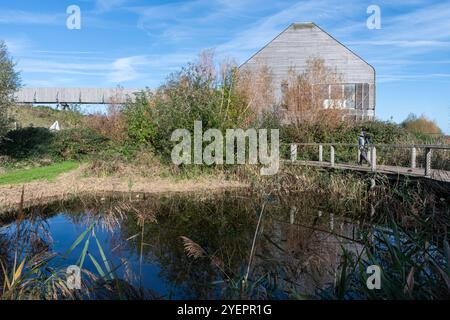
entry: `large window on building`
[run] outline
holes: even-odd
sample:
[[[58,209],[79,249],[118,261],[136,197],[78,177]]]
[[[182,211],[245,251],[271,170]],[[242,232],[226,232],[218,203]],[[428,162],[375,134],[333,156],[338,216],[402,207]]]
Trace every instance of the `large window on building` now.
[[[320,99],[323,100],[323,106],[326,108],[334,107],[335,108],[356,109],[360,110],[365,109],[369,109],[370,105],[370,85],[366,83],[358,83],[354,84],[326,84],[316,85],[315,94],[319,93]]]

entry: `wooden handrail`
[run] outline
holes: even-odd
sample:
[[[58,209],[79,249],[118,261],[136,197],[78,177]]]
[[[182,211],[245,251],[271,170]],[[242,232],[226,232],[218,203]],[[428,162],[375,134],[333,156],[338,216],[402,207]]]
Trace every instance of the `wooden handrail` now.
[[[421,144],[412,144],[408,145],[390,144],[369,144],[366,146],[372,146],[384,148],[403,148],[407,149],[416,148],[424,148],[435,149],[450,150],[450,145],[443,145]],[[323,146],[346,147],[356,147],[360,146],[358,144],[336,143],[298,143],[292,142],[294,143],[284,143],[282,144],[289,145],[294,144],[300,146],[318,146],[322,145]]]
[[[426,145],[422,144],[402,145],[376,144],[367,144],[368,150],[367,154],[368,160],[371,165],[371,169],[374,173],[377,169],[377,148],[396,148],[411,149],[410,167],[412,169],[416,169],[416,163],[417,149],[420,148],[424,149],[425,153],[425,165],[424,176],[430,177],[432,172],[431,164],[432,162],[432,154],[433,150],[450,150],[450,145],[431,145],[433,144]],[[330,163],[331,167],[335,167],[336,147],[347,147],[358,148],[358,162],[361,154],[358,144],[332,143],[290,143],[291,151],[291,161],[294,162],[297,160],[298,146],[309,146],[318,147],[319,153],[319,163],[323,163],[323,147],[326,146],[330,148]]]

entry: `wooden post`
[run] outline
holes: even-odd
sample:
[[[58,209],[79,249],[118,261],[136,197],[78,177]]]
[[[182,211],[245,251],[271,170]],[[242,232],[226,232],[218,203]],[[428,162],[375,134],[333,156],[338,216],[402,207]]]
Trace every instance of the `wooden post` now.
[[[320,144],[319,147],[319,162],[323,162],[323,145]]]
[[[335,150],[334,146],[330,146],[330,162],[332,167],[336,166],[335,165]]]
[[[373,190],[376,186],[376,180],[372,178],[371,177],[370,183],[371,181],[370,189]]]
[[[359,146],[357,148],[357,163],[359,164],[361,157],[361,152]]]
[[[377,167],[376,160],[377,162],[376,155],[376,148],[377,147],[373,146],[371,148],[371,167],[372,171],[376,171],[376,165]]]
[[[425,151],[425,159],[426,157],[425,166],[425,176],[428,177],[431,175],[431,165],[432,153],[432,149],[430,148],[426,148]]]
[[[412,147],[411,152],[411,163],[410,165],[412,169],[415,169],[416,167],[416,152],[417,152],[415,147]]]
[[[297,145],[295,144],[291,144],[291,161],[294,162],[297,160]]]
[[[376,180],[373,178],[371,178],[371,184],[370,188],[372,197],[370,199],[370,206],[371,210],[370,214],[372,218],[375,214],[375,208],[373,202],[373,190],[375,189],[376,185]]]
[[[369,161],[370,162],[371,162],[372,154],[371,148],[370,146],[367,150],[366,154],[367,158]]]
[[[297,210],[298,209],[294,206],[293,206],[290,211],[290,224],[293,225],[295,221],[295,214]]]

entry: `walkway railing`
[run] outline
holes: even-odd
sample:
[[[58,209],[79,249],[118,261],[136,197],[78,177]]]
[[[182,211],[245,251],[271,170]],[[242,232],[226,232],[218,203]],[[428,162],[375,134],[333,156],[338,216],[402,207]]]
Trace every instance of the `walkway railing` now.
[[[420,144],[404,145],[382,144],[371,144],[366,146],[368,160],[371,162],[371,170],[375,172],[378,165],[377,160],[377,151],[381,149],[398,149],[409,150],[410,154],[408,169],[412,170],[417,169],[417,159],[419,154],[418,150],[423,150],[424,166],[423,176],[430,177],[432,173],[432,159],[433,151],[439,150],[450,151],[450,145],[428,145]],[[290,156],[292,162],[298,161],[299,147],[315,147],[318,155],[318,163],[328,166],[335,167],[337,155],[336,149],[341,148],[355,148],[355,164],[360,160],[360,152],[358,144],[332,143],[292,143],[290,146]],[[443,159],[444,167],[438,170],[450,173],[449,169],[450,165],[450,156],[445,155]],[[324,149],[329,148],[329,162],[324,162]],[[403,166],[395,165],[390,167],[406,168]],[[312,162],[311,159],[305,161]],[[349,164],[348,162],[344,164]]]

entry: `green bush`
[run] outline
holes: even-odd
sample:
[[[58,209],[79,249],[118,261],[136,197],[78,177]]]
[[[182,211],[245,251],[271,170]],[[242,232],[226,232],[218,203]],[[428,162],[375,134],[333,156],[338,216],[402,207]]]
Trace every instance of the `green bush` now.
[[[282,136],[284,142],[289,143],[293,142],[302,143],[342,143],[353,144],[357,143],[358,135],[364,127],[370,138],[371,142],[379,144],[410,143],[414,141],[413,137],[405,130],[395,123],[380,121],[350,122],[346,122],[342,121],[340,124],[333,128],[328,127],[317,123],[313,124],[289,125],[283,127]]]
[[[300,143],[325,143],[348,144],[357,144],[358,135],[364,127],[370,138],[371,143],[378,144],[405,144],[424,143],[425,141],[419,139],[405,130],[401,126],[394,123],[381,121],[377,121],[353,122],[345,122],[343,121],[336,126],[331,128],[319,123],[311,124],[293,125],[289,125],[282,127],[281,135],[283,143],[288,144],[295,142]],[[400,165],[406,166],[409,165],[410,157],[408,149],[382,149],[377,150],[377,164]],[[336,147],[335,154],[337,162],[357,163],[357,147]],[[298,153],[301,160],[318,160],[318,152],[317,147],[299,147]],[[329,149],[324,147],[324,160],[329,159]],[[285,146],[285,155],[289,154],[289,147]]]
[[[8,132],[0,146],[0,155],[12,157],[11,158],[20,160],[28,158],[35,158],[45,156],[49,154],[54,138],[54,133],[45,128],[37,128],[30,127]]]
[[[109,143],[109,139],[100,135],[91,129],[68,129],[70,130],[59,131],[55,136],[51,148],[51,155],[57,159],[72,160],[79,160],[89,155],[98,153],[108,147]]]
[[[168,159],[175,143],[170,141],[173,130],[182,128],[193,132],[194,121],[202,121],[203,129],[215,128],[223,130],[235,127],[244,127],[247,117],[248,108],[245,107],[245,99],[233,89],[236,80],[235,70],[229,69],[222,79],[218,79],[211,70],[211,64],[198,63],[188,65],[178,73],[171,76],[167,83],[154,92],[144,91],[137,95],[136,101],[127,103],[124,109],[124,113],[127,120],[128,136],[134,143],[150,145],[164,159]]]
[[[88,155],[98,153],[106,149],[109,144],[109,140],[90,129],[74,129],[66,130],[55,133],[45,128],[37,128],[29,127],[8,132],[0,147],[0,155],[9,157],[14,160],[19,160],[36,159],[45,157],[49,157],[55,160],[78,160]]]

